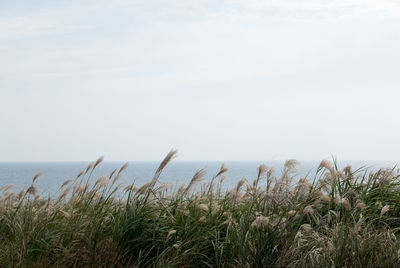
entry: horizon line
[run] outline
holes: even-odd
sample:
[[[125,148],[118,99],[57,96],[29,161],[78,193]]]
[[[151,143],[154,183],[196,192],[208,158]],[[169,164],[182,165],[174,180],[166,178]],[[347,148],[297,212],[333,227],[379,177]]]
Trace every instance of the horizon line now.
[[[173,160],[169,163],[178,162],[280,162],[289,160],[294,159],[300,162],[312,162],[321,161],[325,159],[329,161],[333,161],[333,158],[308,159],[304,159],[288,158],[286,159],[272,159],[268,160],[264,159],[265,160],[259,159],[249,159],[245,160],[235,159],[227,159],[223,160],[219,159],[181,159]],[[89,163],[97,160],[0,160],[0,163],[40,163],[38,162],[45,163],[80,163],[85,162]],[[362,161],[369,162],[400,162],[400,160],[390,159],[341,159],[335,158],[334,160],[338,162],[348,161],[351,162],[358,162]],[[101,162],[159,162],[161,163],[163,159],[156,160],[152,159],[148,160],[105,160]]]

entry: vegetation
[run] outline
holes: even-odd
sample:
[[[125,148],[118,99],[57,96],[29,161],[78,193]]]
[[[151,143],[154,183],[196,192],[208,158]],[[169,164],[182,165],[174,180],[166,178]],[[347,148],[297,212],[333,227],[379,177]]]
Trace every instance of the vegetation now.
[[[43,199],[37,192],[35,182],[41,174],[35,176],[30,187],[18,193],[10,191],[11,186],[1,186],[0,213],[0,267],[217,267],[400,267],[400,240],[400,198],[399,177],[394,170],[383,169],[374,172],[361,169],[353,171],[350,166],[341,171],[327,160],[322,161],[312,183],[305,177],[293,183],[292,176],[296,163],[295,159],[286,161],[283,173],[279,178],[275,178],[272,170],[263,165],[258,168],[258,177],[251,181],[240,180],[233,189],[224,191],[222,186],[226,169],[224,165],[209,184],[194,185],[203,179],[205,171],[201,170],[195,173],[189,184],[171,193],[168,187],[159,183],[158,178],[166,165],[176,154],[172,150],[162,162],[151,181],[139,187],[133,184],[125,187],[117,182],[127,164],[91,184],[90,175],[103,159],[99,158],[73,180],[65,181],[56,196]]]

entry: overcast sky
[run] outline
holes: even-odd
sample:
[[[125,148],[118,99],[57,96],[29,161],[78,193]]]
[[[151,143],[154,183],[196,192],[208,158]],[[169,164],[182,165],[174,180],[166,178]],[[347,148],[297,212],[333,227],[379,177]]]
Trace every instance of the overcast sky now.
[[[0,161],[36,161],[45,160],[68,161],[91,160],[103,155],[109,160],[159,160],[172,148],[178,148],[180,160],[275,160],[293,158],[301,160],[318,160],[334,156],[342,160],[400,160],[400,2],[384,0],[306,0],[205,0],[35,1],[1,0],[0,8]]]

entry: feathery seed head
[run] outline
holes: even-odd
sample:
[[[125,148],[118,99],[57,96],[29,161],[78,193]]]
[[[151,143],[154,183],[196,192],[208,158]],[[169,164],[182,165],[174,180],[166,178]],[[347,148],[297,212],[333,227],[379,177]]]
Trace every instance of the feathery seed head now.
[[[110,173],[109,178],[110,179],[111,179],[113,175],[114,175],[117,170],[117,168],[116,168]]]
[[[199,204],[198,207],[199,209],[204,211],[208,211],[208,209],[209,209],[207,204],[201,203],[203,204]]]
[[[134,188],[136,188],[134,184],[132,183],[133,184],[129,184],[129,185],[125,187],[125,192],[135,191],[134,190]]]
[[[231,212],[227,211],[226,211],[222,214],[223,216],[228,218],[228,217],[232,216]]]
[[[312,215],[316,212],[315,211],[312,206],[313,205],[309,205],[307,206],[303,209],[303,213],[306,214]]]
[[[267,173],[267,177],[268,179],[271,178],[272,175],[274,170],[273,168],[270,168]]]
[[[237,193],[240,192],[241,187],[242,187],[245,182],[245,179],[240,179],[235,188],[235,192]]]
[[[69,218],[70,216],[71,215],[67,212],[62,210],[58,210],[63,214],[64,217]]]
[[[302,224],[300,227],[301,230],[307,233],[312,231],[313,229],[311,225],[309,224]]]
[[[358,209],[362,210],[362,211],[366,209],[366,205],[362,200],[358,199],[356,202],[356,206],[354,206]]]
[[[279,196],[278,194],[270,193],[266,193],[265,195],[265,199],[271,201],[277,201],[277,200]]]
[[[176,249],[179,249],[181,245],[181,242],[176,242],[178,243],[175,243],[172,247]]]
[[[10,192],[6,192],[4,195],[3,199],[1,200],[3,201],[7,201],[13,198],[11,197],[14,197],[14,193]]]
[[[230,225],[232,224],[237,225],[237,222],[236,221],[232,216],[230,212],[224,212],[224,214],[223,214],[226,218],[226,219],[223,223],[222,221],[222,225]]]
[[[77,175],[76,180],[81,177],[81,176],[87,172],[88,171],[82,171]]]
[[[164,199],[169,200],[174,200],[174,196],[171,194],[168,195],[164,197],[166,198]]]
[[[149,181],[138,188],[137,193],[138,195],[142,194],[147,191],[148,187],[149,189],[153,183],[153,181]]]
[[[381,168],[376,174],[378,182],[381,185],[387,185],[395,176],[392,169],[385,168]]]
[[[21,199],[25,193],[25,190],[23,189],[21,190],[20,191],[17,195],[17,199]]]
[[[216,175],[215,177],[217,177],[228,171],[228,169],[226,168],[224,163],[223,163],[219,171]]]
[[[85,174],[91,169],[93,168],[94,164],[94,162],[91,162],[86,169],[84,173]]]
[[[381,210],[380,216],[382,217],[385,213],[389,211],[390,207],[389,205],[385,205]]]
[[[182,214],[186,216],[189,216],[190,213],[189,210],[185,209],[186,210],[182,210]]]
[[[204,169],[200,169],[202,170],[197,170],[192,178],[190,182],[186,188],[183,192],[183,196],[184,195],[188,192],[189,192],[192,187],[195,183],[200,181],[203,180],[206,173],[206,170]]]
[[[334,173],[328,172],[330,173],[325,173],[324,176],[324,180],[326,184],[331,185],[332,185],[337,182],[337,178],[338,179],[335,173]]]
[[[43,174],[40,170],[39,172],[36,173],[33,178],[32,183],[33,184],[36,180],[37,178]]]
[[[127,161],[120,169],[118,172],[118,174],[119,174],[129,166],[129,164]]]
[[[288,159],[290,160],[286,160],[284,165],[284,169],[286,170],[290,170],[296,167],[296,165],[300,164],[300,162],[295,159]]]
[[[323,202],[328,203],[331,201],[330,197],[326,195],[321,195],[319,198],[319,200]]]
[[[220,205],[216,204],[215,203],[212,207],[212,213],[215,214],[220,211],[221,207]]]
[[[346,176],[348,176],[352,174],[351,166],[347,166],[343,169],[343,173],[344,172]]]
[[[64,182],[60,188],[61,189],[62,188],[73,181],[72,179],[69,179],[65,181]]]
[[[59,201],[63,199],[68,194],[72,188],[73,185],[71,185],[65,189],[59,196],[58,199]]]
[[[351,205],[348,200],[349,199],[343,198],[341,200],[341,204],[346,210],[350,210],[351,209]]]
[[[342,199],[340,195],[336,195],[334,198],[334,201],[336,205],[340,205],[341,203],[341,201]]]
[[[94,170],[97,166],[98,165],[104,160],[104,156],[100,156],[95,163],[93,167]]]
[[[311,186],[311,183],[305,178],[301,178],[298,183],[296,189],[298,191],[303,194],[306,194],[309,190]]]
[[[256,219],[252,222],[251,227],[255,227],[258,228],[269,225],[270,219],[269,217],[266,217],[257,212],[256,215]]]
[[[332,167],[329,161],[325,159],[323,159],[320,163],[319,167],[322,168],[324,168],[328,170],[332,169]]]
[[[4,191],[5,192],[14,187],[14,185],[10,184],[6,184],[8,185],[5,185],[1,187],[0,186],[0,190]]]
[[[168,189],[170,185],[167,183],[165,183],[161,185],[154,190],[154,192],[158,192],[158,193],[163,191],[164,190]]]
[[[296,211],[295,210],[291,210],[288,212],[288,216],[292,216],[296,214]]]
[[[312,192],[311,195],[313,198],[320,198],[321,195],[322,197],[323,193],[321,191],[317,190],[316,190]]]
[[[95,184],[96,185],[94,186],[99,185],[99,187],[102,187],[106,185],[109,181],[109,179],[104,175],[100,177],[99,177],[96,182]]]
[[[37,189],[35,185],[33,184],[27,189],[26,193],[29,194],[33,195],[33,196],[37,193]]]
[[[171,160],[175,157],[176,157],[177,153],[177,150],[171,150],[163,160],[159,166],[156,172],[156,173],[160,173]]]
[[[176,232],[176,230],[170,230],[168,233],[167,238],[175,234]]]
[[[328,170],[330,172],[331,176],[335,177],[336,175],[336,173],[334,169],[329,161],[324,159],[325,160],[322,160],[319,166],[319,169],[324,168]]]
[[[364,221],[364,218],[362,213],[361,212],[359,219],[355,225],[354,227],[354,231],[357,233],[359,232]]]
[[[263,164],[259,166],[258,169],[258,175],[257,177],[259,178],[268,171],[268,169],[266,165],[264,164]]]
[[[311,186],[311,184],[307,178],[304,177],[299,179],[299,183],[305,184],[309,186]]]
[[[341,171],[337,171],[336,174],[339,179],[346,179],[349,177],[347,176]]]

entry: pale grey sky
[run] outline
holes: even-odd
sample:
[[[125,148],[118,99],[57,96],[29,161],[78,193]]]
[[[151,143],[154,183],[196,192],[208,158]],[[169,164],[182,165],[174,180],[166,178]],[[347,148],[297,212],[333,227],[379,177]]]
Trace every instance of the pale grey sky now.
[[[273,160],[293,158],[304,160],[328,158],[333,155],[342,160],[400,160],[400,125],[399,121],[400,83],[400,1],[344,0],[225,0],[205,0],[33,1],[0,1],[0,161],[52,160],[63,161],[91,160],[102,154],[109,160],[159,160],[172,148],[179,149],[179,160]]]

